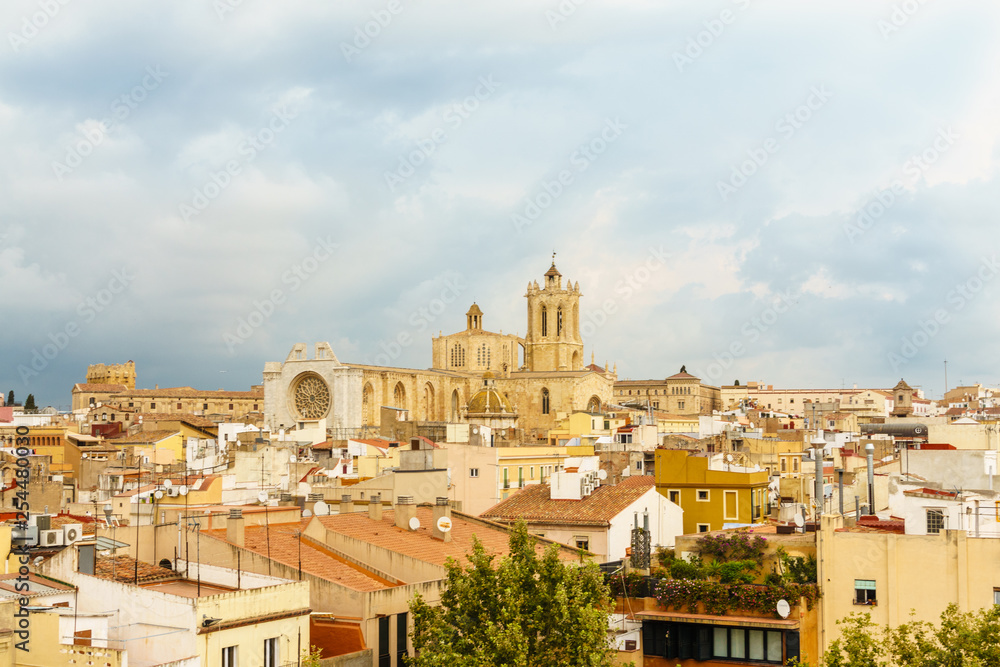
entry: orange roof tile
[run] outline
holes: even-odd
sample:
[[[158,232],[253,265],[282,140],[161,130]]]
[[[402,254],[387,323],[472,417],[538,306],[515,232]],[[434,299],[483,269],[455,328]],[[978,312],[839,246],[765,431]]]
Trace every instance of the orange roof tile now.
[[[375,591],[393,587],[395,585],[334,554],[330,551],[313,545],[309,541],[301,540],[295,535],[308,522],[296,523],[272,524],[268,526],[244,526],[244,548],[266,557],[269,553],[272,560],[297,569],[300,555],[303,572],[358,591]],[[203,530],[203,534],[226,542],[226,529]]]
[[[142,413],[139,417],[144,421],[179,421],[198,428],[213,428],[218,427],[216,423],[203,417],[188,413],[178,413],[174,414],[164,413]]]
[[[126,555],[118,555],[113,557],[100,556],[96,560],[94,576],[123,583],[133,583],[135,579],[137,561]],[[179,574],[169,569],[138,561],[138,579],[139,583],[181,578]]]
[[[198,397],[215,398],[246,398],[251,399],[255,398],[264,399],[263,389],[247,391],[205,390],[199,390],[189,387],[174,387],[172,388],[123,390],[119,395],[124,396],[144,397],[157,398],[182,397],[194,398]]]
[[[142,444],[152,444],[160,441],[179,433],[179,431],[171,430],[154,430],[152,431],[140,431],[132,435],[126,434],[119,437],[111,438],[107,439],[115,445]]]
[[[518,493],[480,514],[484,518],[508,522],[522,518],[531,523],[548,523],[603,526],[607,526],[611,520],[643,495],[655,487],[655,479],[651,476],[631,476],[615,485],[601,486],[580,500],[551,500],[550,484],[528,485]]]
[[[127,386],[122,384],[81,383],[74,384],[73,392],[93,393],[118,393],[128,390]]]
[[[470,565],[465,555],[472,550],[472,537],[476,536],[488,552],[506,556],[509,552],[509,532],[505,527],[458,512],[452,511],[452,542],[443,542],[432,536],[433,511],[430,507],[418,506],[415,511],[421,525],[415,532],[395,527],[394,510],[385,510],[381,521],[373,521],[366,513],[356,512],[315,518],[328,529],[422,561],[443,566],[449,557],[456,559],[464,566]],[[566,547],[561,547],[559,553],[560,560],[578,560],[580,551]],[[539,541],[535,551],[541,556],[549,541]]]

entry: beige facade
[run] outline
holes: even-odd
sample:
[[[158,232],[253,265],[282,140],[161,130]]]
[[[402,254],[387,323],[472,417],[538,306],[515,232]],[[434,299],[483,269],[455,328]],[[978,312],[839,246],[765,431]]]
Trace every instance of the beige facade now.
[[[519,361],[524,343],[523,339],[515,335],[489,332],[483,328],[484,313],[475,302],[467,313],[467,327],[465,331],[449,335],[437,336],[432,339],[433,368],[462,372],[482,373],[489,371],[496,373],[504,373],[518,369],[521,365]]]
[[[525,342],[525,366],[532,371],[540,372],[563,371],[578,371],[583,369],[583,343],[580,336],[579,317],[579,300],[582,295],[578,284],[568,280],[566,287],[562,287],[562,277],[554,263],[545,274],[541,288],[535,280],[528,285],[526,296],[528,300],[528,324]]]
[[[696,415],[711,415],[714,411],[721,410],[723,405],[719,388],[702,383],[698,378],[683,371],[662,380],[620,380],[615,382],[614,389],[615,401],[619,404],[634,403],[681,416]]]
[[[952,602],[965,611],[987,608],[996,603],[995,591],[1000,589],[1000,539],[971,537],[964,531],[945,530],[936,535],[907,535],[885,532],[855,532],[838,530],[842,519],[838,516],[824,516],[819,543],[820,578],[824,583],[821,601],[821,643],[826,646],[840,635],[836,621],[856,611],[870,612],[873,622],[895,627],[912,619],[938,624],[941,612]],[[858,590],[870,591],[858,595]]]

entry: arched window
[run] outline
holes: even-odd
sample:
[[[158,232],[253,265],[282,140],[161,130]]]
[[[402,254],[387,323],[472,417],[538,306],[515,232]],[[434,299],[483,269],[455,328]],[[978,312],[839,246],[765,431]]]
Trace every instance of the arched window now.
[[[563,314],[561,306],[557,310],[557,331],[556,335],[559,336],[562,334],[563,322]]]
[[[550,398],[548,389],[543,387],[541,396],[542,406],[542,414],[550,414]]]
[[[547,308],[543,305],[541,308],[541,333],[542,337],[547,336]]]
[[[403,384],[400,382],[395,385],[393,396],[393,407],[401,409],[406,409],[406,392]]]

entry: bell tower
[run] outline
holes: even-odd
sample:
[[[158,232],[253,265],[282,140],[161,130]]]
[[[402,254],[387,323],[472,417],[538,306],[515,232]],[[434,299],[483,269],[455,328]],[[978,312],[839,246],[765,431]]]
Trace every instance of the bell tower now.
[[[542,287],[534,280],[527,287],[528,314],[527,333],[525,339],[525,363],[529,371],[542,372],[583,370],[583,345],[579,330],[579,285],[567,280],[565,289],[562,284],[562,276],[555,266],[555,252],[552,265],[544,275]]]

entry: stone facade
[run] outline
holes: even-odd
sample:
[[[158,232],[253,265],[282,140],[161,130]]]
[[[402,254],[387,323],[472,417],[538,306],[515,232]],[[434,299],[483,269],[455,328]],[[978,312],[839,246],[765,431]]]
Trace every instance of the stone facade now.
[[[86,378],[87,383],[94,384],[120,384],[129,389],[135,389],[136,383],[135,363],[130,360],[121,364],[94,364],[88,366]]]
[[[598,368],[582,366],[583,346],[579,336],[579,287],[573,283],[562,288],[561,276],[553,265],[545,275],[545,287],[529,286],[528,303],[529,318],[527,339],[483,329],[484,312],[475,303],[468,311],[465,331],[432,338],[433,368],[423,370],[340,363],[327,343],[317,343],[315,359],[307,359],[306,344],[296,344],[284,362],[267,362],[264,373],[265,423],[273,429],[293,427],[304,428],[303,421],[315,428],[317,419],[326,419],[325,428],[357,431],[380,425],[382,405],[405,411],[403,418],[413,421],[468,422],[469,402],[483,385],[483,375],[490,372],[494,390],[512,405],[519,427],[533,440],[555,425],[556,416],[582,410],[599,411],[611,401],[614,374]],[[306,417],[296,402],[317,399],[296,396],[308,376],[318,378],[325,386],[309,381],[320,395],[322,417]],[[524,364],[518,364],[519,349],[524,349]]]

